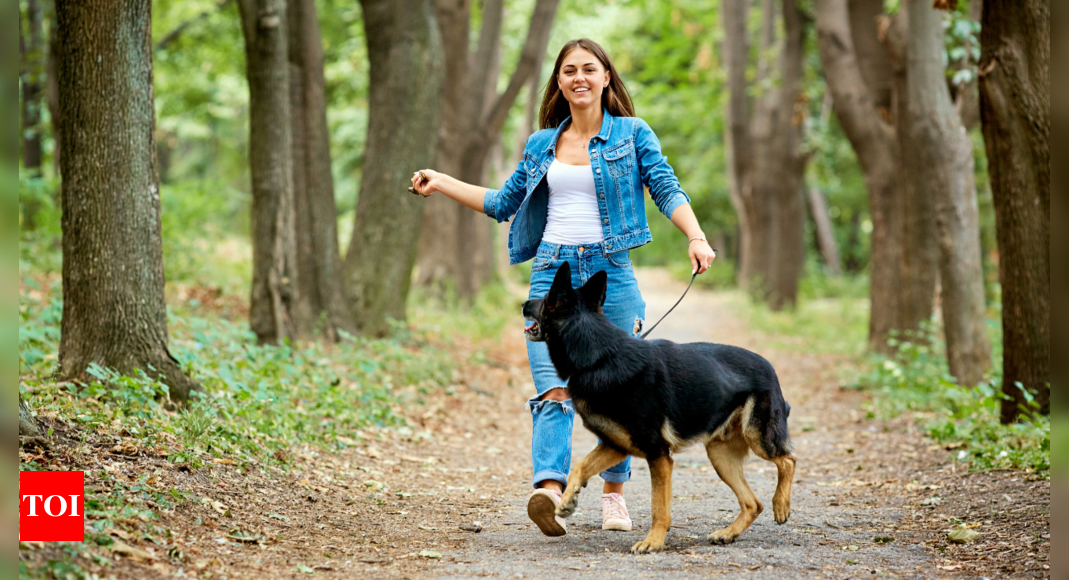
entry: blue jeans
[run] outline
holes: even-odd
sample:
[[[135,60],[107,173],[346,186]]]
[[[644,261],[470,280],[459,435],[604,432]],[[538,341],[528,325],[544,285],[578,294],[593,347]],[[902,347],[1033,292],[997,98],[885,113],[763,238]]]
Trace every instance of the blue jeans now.
[[[557,270],[565,261],[570,262],[573,288],[587,282],[594,273],[604,269],[608,275],[607,293],[603,311],[613,324],[630,332],[635,333],[636,321],[644,319],[645,303],[641,296],[627,250],[607,254],[601,244],[586,246],[570,246],[541,242],[533,263],[529,299],[543,298],[550,288]],[[534,484],[544,480],[554,480],[566,484],[570,467],[572,431],[575,412],[571,399],[560,401],[539,399],[551,389],[566,387],[567,383],[559,378],[549,356],[546,343],[527,341],[528,357],[537,393],[527,404],[533,418],[532,454]],[[605,482],[622,483],[630,479],[630,457],[600,474]]]

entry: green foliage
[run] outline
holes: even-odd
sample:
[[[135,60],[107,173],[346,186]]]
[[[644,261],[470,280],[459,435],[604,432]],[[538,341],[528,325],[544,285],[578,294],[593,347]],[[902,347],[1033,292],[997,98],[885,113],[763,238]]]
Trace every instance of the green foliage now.
[[[87,370],[94,380],[81,388],[73,384],[57,385],[48,379],[58,345],[59,299],[23,295],[20,307],[20,335],[21,391],[34,410],[51,413],[92,430],[124,431],[175,460],[199,462],[206,456],[226,456],[249,461],[269,460],[274,451],[297,445],[312,445],[328,448],[343,447],[358,436],[363,426],[391,426],[407,430],[405,419],[397,413],[400,405],[451,382],[455,364],[448,353],[430,344],[423,329],[408,330],[402,339],[374,340],[345,336],[338,345],[315,342],[260,346],[243,322],[234,322],[194,311],[173,313],[169,321],[172,337],[170,349],[185,370],[208,389],[188,408],[173,412],[160,405],[167,387],[139,370],[127,376],[95,365]],[[479,311],[489,316],[489,305]],[[491,305],[495,298],[484,298]]]
[[[251,270],[249,266],[249,242],[245,241],[249,230],[248,222],[250,210],[248,197],[231,189],[223,182],[207,180],[201,181],[190,180],[161,186],[161,215],[165,280],[222,289],[230,293],[244,293],[251,283]]]
[[[889,339],[896,352],[892,357],[874,356],[870,370],[858,382],[858,386],[874,392],[873,413],[878,416],[892,416],[911,411],[930,437],[939,442],[961,444],[962,448],[956,452],[956,459],[968,463],[971,469],[1011,468],[1045,472],[1050,471],[1050,418],[1040,415],[1009,425],[1000,424],[1000,410],[1003,399],[1010,399],[1003,391],[1001,373],[997,368],[987,380],[972,388],[959,385],[949,373],[942,343],[934,323],[917,332]],[[1034,411],[1038,407],[1029,392],[1024,391],[1026,398]],[[1002,335],[993,331],[996,340]]]
[[[794,310],[772,311],[765,304],[755,303],[738,292],[734,305],[737,311],[746,317],[750,326],[770,335],[770,347],[800,352],[841,354],[854,356],[862,354],[866,346],[869,312],[868,300],[856,298],[837,298],[801,299]]]

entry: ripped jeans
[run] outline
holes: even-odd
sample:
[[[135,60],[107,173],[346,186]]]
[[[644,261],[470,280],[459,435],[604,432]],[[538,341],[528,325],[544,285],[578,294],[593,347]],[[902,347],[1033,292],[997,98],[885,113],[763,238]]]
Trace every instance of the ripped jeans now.
[[[604,269],[608,275],[607,293],[603,311],[613,324],[636,335],[645,314],[645,303],[640,293],[627,250],[607,253],[600,243],[587,246],[569,246],[542,242],[533,263],[529,299],[542,298],[548,292],[558,267],[566,261],[570,262],[573,288],[587,282],[594,273]],[[533,484],[546,480],[556,480],[566,485],[570,468],[572,433],[575,411],[571,401],[539,400],[543,395],[552,389],[566,387],[567,383],[558,377],[550,359],[546,343],[527,341],[529,361],[537,393],[526,405],[533,418],[532,452],[533,468]],[[630,479],[630,457],[600,474],[605,482],[622,483]]]

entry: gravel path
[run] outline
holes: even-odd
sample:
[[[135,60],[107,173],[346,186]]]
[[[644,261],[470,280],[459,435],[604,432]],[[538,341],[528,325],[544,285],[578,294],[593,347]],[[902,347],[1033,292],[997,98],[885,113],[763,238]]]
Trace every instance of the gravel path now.
[[[637,556],[627,553],[630,546],[644,536],[650,524],[650,485],[648,468],[643,460],[633,461],[633,477],[625,492],[636,529],[629,533],[600,530],[600,479],[594,478],[581,496],[579,512],[569,519],[569,534],[560,538],[545,538],[526,520],[523,490],[509,498],[504,517],[470,540],[467,547],[452,554],[454,561],[442,564],[432,578],[450,579],[488,576],[510,578],[646,577],[697,578],[713,575],[772,578],[829,577],[839,578],[889,574],[904,578],[939,576],[939,571],[921,546],[894,532],[904,513],[891,493],[877,493],[877,499],[853,496],[858,488],[880,489],[864,480],[845,481],[842,469],[827,469],[848,461],[829,461],[829,456],[851,456],[858,428],[856,402],[842,400],[831,369],[839,361],[763,350],[755,337],[729,314],[721,297],[692,289],[685,301],[653,332],[657,337],[680,341],[712,341],[741,345],[762,353],[774,363],[792,408],[791,427],[798,459],[791,518],[784,526],[776,526],[770,508],[776,473],[774,465],[751,456],[746,465],[747,478],[767,509],[737,542],[728,546],[710,546],[704,539],[707,534],[731,522],[739,511],[735,497],[716,475],[699,445],[676,455],[673,482],[672,526],[664,553]],[[671,306],[685,287],[658,270],[638,273],[652,322]],[[575,464],[596,442],[592,434],[576,425],[573,443]],[[876,543],[875,538],[894,537],[896,541]],[[844,486],[852,495],[844,499]]]

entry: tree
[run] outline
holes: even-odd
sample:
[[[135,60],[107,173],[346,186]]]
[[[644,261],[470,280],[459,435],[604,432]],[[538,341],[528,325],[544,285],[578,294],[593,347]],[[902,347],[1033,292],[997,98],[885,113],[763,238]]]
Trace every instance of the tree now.
[[[934,203],[940,253],[939,267],[942,292],[941,307],[950,372],[962,385],[976,386],[990,367],[990,344],[987,334],[978,212],[972,146],[949,92],[944,61],[944,32],[942,12],[935,10],[929,2],[915,2],[909,8],[909,47],[908,81],[910,116],[909,139],[918,161],[909,175],[915,189],[929,193]]]
[[[869,349],[878,352],[891,353],[887,339],[892,330],[913,330],[932,315],[939,247],[930,243],[934,235],[935,224],[927,191],[917,191],[906,177],[914,164],[925,160],[908,157],[914,153],[908,141],[908,95],[906,73],[906,3],[900,3],[900,13],[893,18],[883,15],[883,0],[857,0],[848,4],[846,0],[815,0],[815,16],[819,51],[827,86],[833,97],[833,109],[857,156],[868,188],[870,214],[873,226],[871,240]]]
[[[43,16],[38,0],[28,0],[26,9],[27,33],[24,37],[20,14],[19,44],[21,61],[21,115],[22,159],[24,167],[31,177],[39,177],[41,173],[42,158],[41,113],[45,67],[45,45],[43,37]],[[29,230],[36,228],[37,202],[32,202],[27,205],[25,213],[23,227]]]
[[[288,0],[288,54],[290,66],[289,83],[292,135],[292,157],[296,244],[298,300],[296,312],[300,334],[307,334],[323,315],[325,323],[324,331],[328,338],[337,338],[336,329],[352,329],[352,319],[341,290],[342,266],[338,242],[337,223],[327,115],[322,41],[314,0]]]
[[[239,4],[246,49],[247,73],[250,95],[250,138],[249,157],[252,187],[252,210],[253,276],[250,307],[250,326],[262,343],[295,338],[298,332],[296,307],[299,302],[299,287],[297,283],[294,207],[292,180],[292,144],[285,0],[240,0]]]
[[[558,0],[537,0],[520,58],[503,93],[497,94],[503,10],[502,0],[487,0],[483,6],[481,27],[475,52],[470,51],[471,0],[437,0],[438,19],[445,55],[446,74],[443,87],[441,127],[438,136],[435,163],[437,169],[466,182],[480,184],[485,182],[491,148],[498,139],[509,110],[528,79],[537,73],[537,66],[546,50]],[[420,283],[441,283],[451,279],[461,297],[470,298],[493,276],[492,241],[492,222],[441,196],[429,199],[422,227],[418,258]]]
[[[1050,413],[1050,39],[1050,8],[1048,0],[986,0],[982,12],[980,75],[980,110],[996,216],[1000,279],[1002,286],[1003,360],[1003,390],[1011,399],[1003,402],[1002,419],[1005,423],[1015,421],[1026,399],[1017,384],[1033,394],[1042,414]]]
[[[746,78],[749,59],[749,42],[747,26],[749,0],[726,0],[723,6],[723,16],[729,93],[728,124],[730,192],[738,214],[742,238],[740,281],[754,295],[767,300],[772,308],[777,310],[796,303],[798,284],[804,262],[804,231],[805,211],[803,185],[806,157],[800,150],[804,114],[801,110],[803,45],[802,16],[794,0],[783,0],[782,7],[785,36],[781,49],[777,51],[776,10],[773,0],[763,0],[760,58],[754,83],[759,96],[752,100]],[[773,68],[772,57],[779,52],[779,69]],[[779,83],[772,83],[777,72]]]
[[[167,323],[164,290],[159,189],[156,175],[150,17],[150,0],[89,0],[56,3],[59,108],[65,121],[61,126],[63,193],[62,199],[63,309],[59,355],[59,373],[69,380],[86,380],[85,370],[92,362],[127,374],[138,368],[168,384],[172,401],[186,402],[191,391],[203,388],[185,376],[167,348]]]
[[[432,165],[440,108],[440,93],[443,71],[441,41],[431,0],[362,0],[370,69],[369,122],[365,156],[352,238],[344,263],[345,289],[357,330],[368,335],[383,335],[389,330],[388,318],[403,320],[426,200],[408,193],[407,189],[412,171]]]

